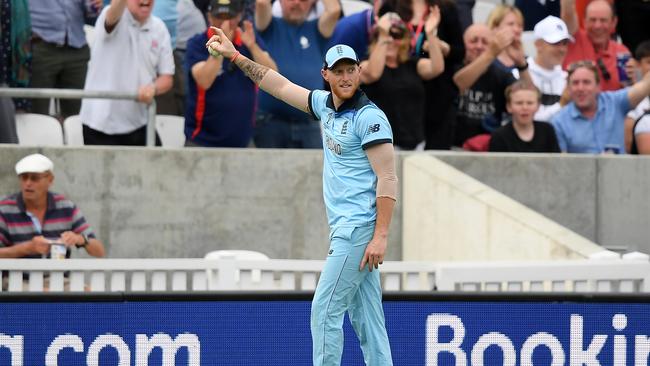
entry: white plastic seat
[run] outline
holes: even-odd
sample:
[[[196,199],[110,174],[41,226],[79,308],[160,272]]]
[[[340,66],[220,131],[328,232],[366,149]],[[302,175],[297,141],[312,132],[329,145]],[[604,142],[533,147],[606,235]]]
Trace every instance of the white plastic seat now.
[[[84,146],[83,130],[82,123],[79,115],[75,115],[69,117],[64,120],[63,125],[63,131],[65,144],[68,146]]]
[[[51,116],[41,114],[25,113],[18,113],[16,116],[16,129],[19,145],[40,146],[63,146],[64,144],[62,127],[59,121],[55,118]]]
[[[205,255],[204,259],[213,260],[224,260],[228,259],[233,260],[269,260],[270,258],[266,255],[260,252],[248,250],[218,250],[209,252]],[[261,280],[261,270],[251,270],[251,281],[258,284]],[[212,284],[216,281],[211,270],[207,268],[206,272],[208,284],[208,288],[214,288]],[[239,270],[235,274],[235,283],[239,285]]]
[[[184,117],[172,115],[156,115],[155,125],[156,123],[156,130],[159,135],[163,147],[178,148],[183,147],[185,143],[184,127]]]

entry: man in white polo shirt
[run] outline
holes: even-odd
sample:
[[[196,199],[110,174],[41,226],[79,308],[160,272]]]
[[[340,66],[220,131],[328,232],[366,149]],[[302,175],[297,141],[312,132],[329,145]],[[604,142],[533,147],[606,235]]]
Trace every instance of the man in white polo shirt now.
[[[84,142],[88,145],[146,145],[147,106],[155,96],[168,91],[173,85],[174,64],[170,36],[163,22],[158,18],[151,15],[154,0],[112,0],[111,5],[103,10],[96,23],[94,40],[85,85],[85,90],[118,91],[137,93],[139,101],[107,99],[83,99],[80,115],[83,125]]]

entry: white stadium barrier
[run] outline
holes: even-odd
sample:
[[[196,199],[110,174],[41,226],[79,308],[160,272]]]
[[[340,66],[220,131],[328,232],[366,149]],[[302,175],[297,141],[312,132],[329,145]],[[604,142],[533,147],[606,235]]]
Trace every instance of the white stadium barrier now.
[[[311,291],[315,289],[324,260],[296,260],[274,259],[267,260],[155,259],[79,259],[57,260],[35,259],[0,259],[0,268],[7,273],[2,291],[9,292],[81,292],[85,291],[96,292],[227,291]],[[512,292],[600,292],[631,293],[650,292],[650,263],[646,261],[617,259],[613,260],[595,260],[532,262],[509,262],[443,263],[408,261],[387,261],[381,267],[383,290],[388,291],[428,292],[433,291]]]

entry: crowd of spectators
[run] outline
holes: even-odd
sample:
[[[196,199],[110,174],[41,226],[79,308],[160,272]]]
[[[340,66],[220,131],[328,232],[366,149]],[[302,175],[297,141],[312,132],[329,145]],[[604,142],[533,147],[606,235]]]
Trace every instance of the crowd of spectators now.
[[[405,150],[440,149],[551,152],[561,151],[591,153],[650,153],[650,30],[643,26],[650,18],[650,3],[642,0],[517,0],[495,6],[485,24],[469,21],[474,0],[377,0],[366,10],[346,15],[339,0],[105,0],[72,0],[61,2],[34,0],[0,0],[0,85],[13,87],[64,88],[134,92],[138,100],[62,100],[59,118],[80,114],[86,144],[119,145],[145,145],[147,104],[156,99],[159,113],[184,115],[186,146],[213,147],[322,148],[319,123],[256,88],[230,61],[209,53],[204,46],[213,26],[223,28],[241,53],[283,74],[293,82],[312,90],[324,86],[321,75],[313,71],[322,66],[324,51],[333,44],[349,44],[362,58],[362,90],[388,114],[398,148]],[[49,99],[16,100],[0,99],[0,142],[16,142],[12,116],[14,112],[49,113]],[[533,32],[535,56],[525,54],[523,31]],[[83,24],[94,25],[93,42],[87,45]]]

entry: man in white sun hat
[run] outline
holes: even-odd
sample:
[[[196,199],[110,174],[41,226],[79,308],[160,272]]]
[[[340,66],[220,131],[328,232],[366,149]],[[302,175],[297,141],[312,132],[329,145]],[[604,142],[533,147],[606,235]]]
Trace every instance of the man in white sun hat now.
[[[548,16],[535,25],[534,29],[535,45],[537,52],[535,57],[529,57],[527,61],[529,66],[529,70],[533,83],[541,91],[541,100],[540,107],[533,118],[537,121],[550,122],[551,119],[562,107],[560,100],[566,86],[566,73],[562,68],[562,63],[567,52],[569,42],[573,39],[569,33],[566,24],[560,18],[553,16]]]
[[[53,162],[43,154],[31,154],[18,161],[15,168],[21,188],[20,192],[10,195],[0,199],[0,258],[48,258],[52,256],[51,248],[57,245],[65,247],[65,252],[60,255],[70,258],[71,248],[84,248],[89,255],[100,257],[104,257],[104,245],[96,238],[94,233],[82,214],[75,204],[60,194],[54,193],[49,190],[54,181]]]
[[[378,268],[383,261],[387,244],[388,231],[397,191],[391,128],[385,114],[369,100],[360,89],[360,68],[358,59],[353,49],[345,45],[335,45],[327,51],[321,75],[333,91],[315,90],[311,91],[293,83],[278,73],[239,54],[222,30],[215,29],[216,33],[206,45],[232,61],[262,89],[282,101],[312,116],[321,122],[324,155],[323,184],[324,197],[330,229],[330,249],[312,302],[311,325],[314,365],[340,365],[343,342],[343,317],[347,311],[360,341],[366,364],[374,366],[393,365],[381,300],[382,296]]]

